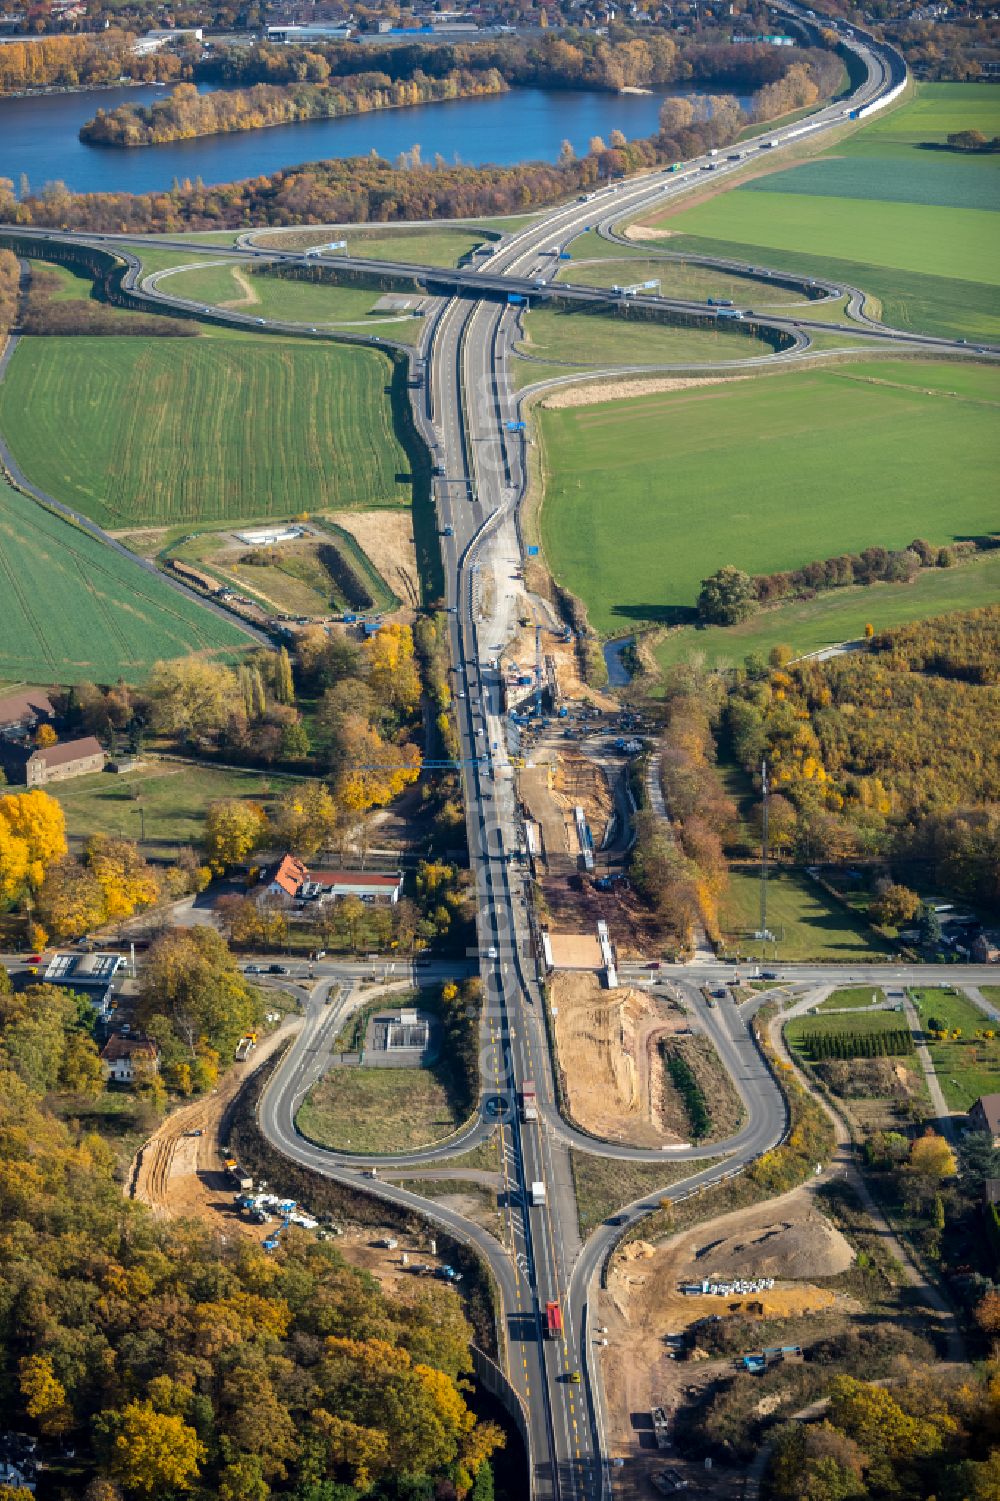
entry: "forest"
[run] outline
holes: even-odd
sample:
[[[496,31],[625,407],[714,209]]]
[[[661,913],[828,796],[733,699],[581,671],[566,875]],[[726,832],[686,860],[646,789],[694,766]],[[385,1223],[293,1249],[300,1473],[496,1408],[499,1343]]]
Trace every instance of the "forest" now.
[[[990,606],[912,624],[871,636],[867,650],[822,662],[788,663],[788,651],[778,648],[763,671],[756,667],[731,691],[725,719],[735,756],[753,774],[766,754],[771,771],[771,836],[774,849],[805,861],[837,860],[865,855],[886,857],[894,867],[918,867],[953,891],[993,909],[1000,908],[1000,765],[995,728],[1000,719],[1000,606]]]
[[[155,1222],[142,1207],[122,1198],[113,1150],[101,1136],[73,1124],[73,1096],[54,1081],[32,1079],[12,1043],[11,1007],[0,1003],[0,1357],[8,1430],[35,1436],[47,1468],[46,1493],[63,1501],[187,1495],[194,1501],[264,1501],[273,1494],[303,1501],[385,1501],[433,1494],[435,1484],[451,1483],[457,1496],[491,1494],[475,1479],[502,1438],[492,1424],[477,1423],[464,1397],[470,1331],[453,1291],[424,1283],[415,1299],[393,1302],[371,1276],[348,1266],[333,1246],[292,1230],[272,1257],[240,1235],[224,1241],[196,1224]]]
[[[246,89],[199,94],[194,83],[178,84],[169,96],[148,106],[125,104],[110,112],[100,110],[80,128],[80,139],[93,145],[132,147],[323,118],[339,117],[425,103],[501,93],[506,86],[498,72],[476,73],[456,70],[440,78],[430,78],[418,72],[405,81],[395,82],[385,73],[370,72],[328,84],[303,83],[284,87],[262,84]]]

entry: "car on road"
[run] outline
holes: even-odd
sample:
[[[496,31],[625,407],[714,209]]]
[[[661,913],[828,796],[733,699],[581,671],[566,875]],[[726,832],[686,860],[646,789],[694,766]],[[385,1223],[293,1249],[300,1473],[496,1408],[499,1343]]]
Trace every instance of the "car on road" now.
[[[290,972],[288,967],[278,964],[273,964],[268,966],[267,973],[277,975],[288,975]]]
[[[567,1380],[570,1384],[581,1384],[581,1374],[579,1370],[574,1370],[568,1373]]]
[[[257,325],[264,326],[267,321],[263,318],[256,318],[255,321]]]
[[[777,972],[772,970],[765,970],[761,972],[761,978],[768,980],[777,980],[779,977]]]
[[[490,946],[488,949],[488,958],[492,960],[498,958],[498,949],[494,946]]]
[[[247,964],[244,969],[244,973],[249,974],[260,974],[265,972],[264,966],[256,964]]]
[[[42,954],[33,954],[28,956],[27,961],[28,964],[37,965],[42,963]]]

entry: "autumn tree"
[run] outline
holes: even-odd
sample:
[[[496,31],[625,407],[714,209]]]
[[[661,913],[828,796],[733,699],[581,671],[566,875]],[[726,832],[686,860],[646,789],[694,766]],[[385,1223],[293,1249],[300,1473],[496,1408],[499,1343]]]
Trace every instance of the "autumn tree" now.
[[[103,894],[105,920],[119,920],[155,903],[160,895],[159,881],[133,841],[95,833],[88,840],[84,850],[84,861]]]
[[[19,1385],[26,1412],[37,1424],[42,1433],[49,1437],[59,1437],[72,1425],[73,1415],[68,1405],[65,1388],[55,1375],[51,1359],[46,1356],[36,1355],[23,1357],[19,1363]]]
[[[159,730],[185,738],[214,734],[223,728],[231,714],[237,691],[237,680],[229,668],[204,661],[196,657],[156,662],[150,677],[148,688],[153,725]]]
[[[298,783],[280,798],[272,819],[275,839],[279,844],[300,856],[312,856],[329,842],[338,824],[338,808],[327,787],[322,782]]]
[[[40,885],[48,868],[66,855],[65,816],[57,799],[40,789],[32,789],[25,792],[0,796],[0,884],[13,896],[25,882],[36,888]]]
[[[913,1173],[935,1180],[939,1180],[956,1176],[957,1166],[954,1153],[946,1140],[935,1132],[928,1130],[925,1134],[915,1139],[910,1150],[909,1167]]]
[[[906,886],[890,882],[881,884],[875,899],[870,905],[869,912],[871,919],[878,925],[899,929],[914,919],[919,911],[921,904],[918,894]]]
[[[220,874],[229,867],[243,863],[252,853],[263,845],[270,831],[267,817],[262,807],[254,801],[235,798],[218,800],[209,805],[205,818],[204,843],[206,858],[214,871]]]
[[[105,894],[95,873],[74,858],[65,858],[49,868],[37,895],[37,911],[47,931],[57,940],[83,936],[100,926],[106,916]]]
[[[418,703],[420,696],[420,680],[414,655],[413,633],[408,625],[386,624],[365,642],[365,657],[368,682],[376,703],[403,715],[411,713]]]
[[[57,743],[58,737],[53,727],[48,722],[44,722],[38,726],[33,737],[33,743],[38,748],[49,748]]]
[[[150,1402],[131,1401],[120,1410],[105,1411],[97,1417],[98,1434],[110,1448],[110,1471],[128,1491],[139,1496],[157,1497],[174,1492],[184,1492],[193,1489],[207,1451],[194,1430],[179,1415],[157,1412]]]

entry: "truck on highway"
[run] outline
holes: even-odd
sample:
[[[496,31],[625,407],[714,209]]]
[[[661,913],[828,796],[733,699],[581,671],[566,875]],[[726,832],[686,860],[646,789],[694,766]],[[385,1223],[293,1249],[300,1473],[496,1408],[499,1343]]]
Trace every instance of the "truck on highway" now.
[[[546,1334],[549,1339],[556,1339],[563,1331],[563,1321],[560,1307],[557,1302],[549,1301],[545,1307],[545,1318]]]
[[[534,1081],[525,1079],[521,1092],[521,1118],[524,1123],[538,1120],[536,1091]]]
[[[533,1207],[540,1207],[545,1205],[546,1201],[546,1190],[545,1183],[541,1181],[536,1181],[531,1183],[530,1188],[530,1202]]]

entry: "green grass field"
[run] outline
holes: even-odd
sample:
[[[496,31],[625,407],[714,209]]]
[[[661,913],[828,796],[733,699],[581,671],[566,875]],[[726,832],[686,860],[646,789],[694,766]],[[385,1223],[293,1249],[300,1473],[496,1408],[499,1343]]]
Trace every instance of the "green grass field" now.
[[[155,660],[201,653],[214,659],[232,659],[252,644],[243,632],[75,527],[0,481],[0,581],[4,602],[0,642],[0,676],[36,683],[113,682],[120,676],[134,682],[144,679]]]
[[[681,261],[631,258],[625,259],[604,259],[588,263],[584,261],[562,265],[556,280],[582,285],[608,287],[616,284],[628,285],[651,279],[661,280],[661,295],[689,300],[732,299],[738,307],[752,306],[759,309],[794,306],[815,311],[817,316],[826,316],[832,306],[828,303],[810,305],[800,292],[787,287],[776,286],[764,279],[742,277]]]
[[[768,882],[768,928],[780,941],[765,945],[749,936],[759,928],[760,885],[758,873],[751,869],[733,869],[720,904],[720,926],[730,945],[744,957],[791,962],[802,960],[855,962],[880,953],[878,942],[842,908],[835,904],[816,883],[794,871],[774,870]]]
[[[53,791],[65,810],[68,834],[83,837],[96,832],[137,839],[141,829],[147,841],[180,845],[197,844],[204,834],[204,815],[211,802],[232,797],[259,802],[266,808],[292,783],[290,779],[248,771],[217,769],[209,766],[153,761],[146,767],[124,775],[103,773],[56,785]]]
[[[871,1006],[874,1002],[881,1002],[884,998],[883,991],[872,986],[842,988],[832,992],[816,1009],[817,1013],[829,1011],[863,1010]]]
[[[967,1111],[980,1095],[1000,1091],[1000,1029],[970,1001],[964,997],[940,988],[910,990],[923,1027],[928,1031],[932,1021],[940,1021],[942,1030],[960,1029],[962,1036],[957,1040],[940,1041],[928,1036],[927,1044],[946,1102],[951,1109]],[[997,1034],[992,1039],[976,1038],[975,1032],[992,1030]]]
[[[196,523],[227,517],[280,515],[339,507],[410,503],[409,461],[395,433],[390,401],[384,393],[393,371],[385,354],[329,344],[321,347],[272,337],[208,338],[199,339],[67,337],[24,339],[16,350],[0,391],[0,426],[18,462],[35,485],[114,530],[140,524]]]
[[[524,320],[525,339],[516,346],[519,351],[541,361],[579,367],[696,363],[708,365],[750,358],[770,352],[769,346],[750,336],[723,328],[687,328],[611,314],[540,308],[527,313]],[[518,362],[515,368],[521,386],[539,378],[532,373],[531,362]]]
[[[903,327],[968,338],[992,338],[1000,335],[1000,312],[995,290],[1000,281],[996,211],[1000,208],[1000,157],[963,155],[939,150],[949,131],[975,127],[990,137],[1000,132],[1000,102],[995,91],[975,85],[920,84],[914,99],[847,136],[823,155],[762,176],[687,208],[672,209],[651,222],[674,230],[670,248],[763,261],[778,269],[797,269],[861,285],[882,302],[885,320]]]
[[[851,363],[538,414],[547,485],[539,524],[546,555],[557,580],[583,599],[597,631],[611,634],[634,622],[677,624],[690,620],[701,580],[728,562],[755,573],[787,569],[875,544],[898,549],[920,534],[940,545],[996,526],[995,481],[1000,373],[979,365],[887,362]],[[956,569],[956,588],[983,576]],[[750,625],[770,633],[773,618],[761,614]],[[730,651],[739,659],[750,648],[734,635]],[[875,610],[877,590],[862,605]]]
[[[167,295],[183,297],[209,305],[236,309],[249,315],[319,326],[348,325],[355,333],[371,324],[391,338],[408,342],[418,335],[423,322],[409,315],[373,314],[374,305],[382,294],[377,291],[350,286],[334,286],[259,273],[249,277],[244,269],[231,263],[172,273],[157,285]]]
[[[368,1153],[387,1154],[420,1148],[451,1136],[461,1123],[454,1109],[444,1071],[434,1067],[410,1069],[335,1067],[307,1094],[296,1117],[297,1128],[311,1141],[334,1149]]]

